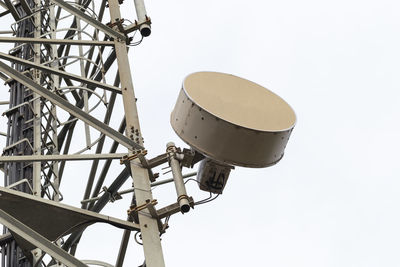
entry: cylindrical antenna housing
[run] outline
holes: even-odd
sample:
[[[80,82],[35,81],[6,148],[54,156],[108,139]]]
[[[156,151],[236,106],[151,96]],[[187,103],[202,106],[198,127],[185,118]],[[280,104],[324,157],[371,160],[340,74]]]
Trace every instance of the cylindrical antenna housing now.
[[[134,0],[135,7],[138,21],[139,24],[144,22],[148,19],[144,3],[144,0]],[[145,37],[149,36],[151,33],[151,29],[150,25],[146,24],[142,24],[139,29],[142,36]]]
[[[167,152],[168,156],[169,164],[171,168],[175,186],[177,195],[177,201],[180,207],[182,213],[187,213],[190,209],[189,198],[187,195],[185,185],[183,179],[180,163],[179,162],[176,158],[177,148],[176,148],[174,143],[170,141],[167,145]]]
[[[282,157],[291,133],[296,121],[296,117],[294,111],[282,98],[265,88],[253,82],[228,74],[213,72],[198,72],[189,75],[185,78],[174,109],[171,115],[171,123],[172,127],[179,137],[197,151],[214,160],[230,165],[259,168],[276,164]]]

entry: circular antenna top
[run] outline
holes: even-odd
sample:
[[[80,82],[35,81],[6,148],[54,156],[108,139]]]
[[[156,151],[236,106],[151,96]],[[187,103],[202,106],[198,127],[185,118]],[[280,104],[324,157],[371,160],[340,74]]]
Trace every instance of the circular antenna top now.
[[[286,145],[296,121],[295,113],[289,105],[281,98],[267,89],[253,82],[228,74],[212,72],[198,72],[189,75],[185,79],[173,111],[171,115],[171,125],[178,136],[196,150],[206,156],[217,161],[231,165],[250,167],[266,167],[277,163],[283,156]]]
[[[261,131],[279,131],[286,130],[294,126],[296,119],[295,113],[292,109],[282,98],[265,88],[253,82],[230,74],[211,72],[199,72],[188,75],[183,83],[183,88],[186,92],[188,97],[200,107],[219,118],[239,126]]]

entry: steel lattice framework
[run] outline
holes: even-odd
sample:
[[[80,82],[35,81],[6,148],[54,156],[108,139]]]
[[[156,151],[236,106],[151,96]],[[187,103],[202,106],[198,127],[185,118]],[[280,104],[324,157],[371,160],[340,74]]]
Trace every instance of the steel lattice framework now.
[[[151,160],[146,160],[137,112],[136,102],[127,53],[129,46],[137,45],[133,39],[136,32],[141,32],[135,38],[149,36],[151,23],[145,12],[143,1],[132,1],[137,12],[137,20],[130,21],[121,17],[120,6],[128,3],[118,0],[79,0],[73,1],[51,0],[0,0],[1,15],[13,18],[12,27],[1,32],[0,43],[10,43],[14,46],[8,51],[0,51],[0,67],[1,77],[10,88],[9,108],[4,113],[8,119],[6,147],[0,160],[5,175],[4,188],[1,195],[15,204],[14,211],[21,202],[20,210],[29,205],[43,209],[48,206],[69,218],[77,218],[74,222],[59,229],[57,235],[69,234],[63,242],[46,232],[41,231],[41,225],[29,225],[16,213],[0,207],[1,222],[5,227],[0,240],[2,266],[12,267],[23,266],[52,266],[57,264],[68,266],[87,266],[74,257],[80,237],[88,224],[102,220],[125,229],[115,266],[122,266],[131,230],[140,231],[144,246],[145,266],[164,266],[159,234],[167,226],[160,220],[179,210],[177,203],[156,212],[150,188],[154,176],[150,168],[168,161],[168,153]],[[88,178],[81,208],[76,209],[56,204],[63,199],[62,180],[69,161],[73,160],[86,160],[92,163]],[[134,184],[133,211],[146,208],[152,216],[139,212],[132,212],[127,222],[104,218],[98,214],[111,199],[115,198],[122,185],[132,175]],[[120,159],[125,166],[118,176],[109,172],[112,160]],[[113,175],[113,180],[104,191],[105,178]],[[115,112],[115,106],[123,105],[123,112]],[[126,153],[116,153],[121,146],[126,148]],[[52,257],[46,263],[43,257],[46,253]],[[9,188],[33,195],[28,197]],[[77,148],[77,138],[82,146]]]

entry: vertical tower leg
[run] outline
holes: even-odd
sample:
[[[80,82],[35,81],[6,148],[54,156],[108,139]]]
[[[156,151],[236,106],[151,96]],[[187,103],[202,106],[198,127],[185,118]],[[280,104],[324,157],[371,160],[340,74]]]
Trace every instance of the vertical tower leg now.
[[[123,97],[123,102],[127,125],[126,130],[126,135],[132,139],[141,146],[143,143],[140,131],[140,127],[137,110],[136,102],[128,58],[127,47],[123,40],[114,39],[115,47]],[[146,263],[146,266],[151,267],[161,267],[165,266],[164,261],[158,227],[156,219],[139,214],[139,219]],[[149,177],[147,169],[140,167],[132,162],[131,162],[130,166],[134,184],[136,200],[138,206],[146,203],[146,200],[152,200],[152,196]],[[119,7],[118,0],[108,0],[111,19],[113,23],[121,19],[120,11]]]
[[[33,153],[36,155],[41,155],[41,103],[40,96],[36,93],[34,93],[34,100],[33,104],[34,114],[34,123],[33,127],[34,131],[33,142],[34,149]],[[33,194],[41,198],[41,162],[33,162]],[[34,38],[40,38],[41,32],[41,12],[35,12],[34,19]],[[40,65],[41,61],[41,53],[40,44],[36,43],[34,46],[34,60],[35,64]],[[37,84],[41,83],[40,70],[34,70],[34,80]],[[35,8],[39,8],[41,5],[41,0],[34,0]]]

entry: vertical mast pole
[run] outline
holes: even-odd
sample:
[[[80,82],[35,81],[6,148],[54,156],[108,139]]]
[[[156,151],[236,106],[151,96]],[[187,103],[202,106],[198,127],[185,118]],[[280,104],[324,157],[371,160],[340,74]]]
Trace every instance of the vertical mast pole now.
[[[78,47],[80,60],[80,68],[81,76],[83,77],[87,76],[85,74],[85,70],[83,56],[84,58],[83,52],[83,48],[80,44]],[[83,95],[84,103],[84,111],[89,114],[88,94],[87,90],[83,90],[82,95]],[[90,137],[90,131],[89,126],[86,122],[85,125],[85,129],[86,143],[87,147],[90,147],[91,142]],[[77,34],[78,40],[82,40],[81,25],[81,21],[79,17],[76,17]],[[78,2],[80,1],[76,0],[76,3],[80,3]]]
[[[34,149],[33,154],[37,155],[41,155],[41,101],[40,96],[36,93],[34,93],[34,97],[33,108],[34,112],[33,129],[34,129],[33,144]],[[41,198],[41,162],[33,162],[33,194]],[[34,15],[34,38],[40,38],[41,32],[41,12],[36,10],[39,10],[41,5],[41,0],[34,0],[35,7],[34,8],[36,11]],[[34,43],[34,60],[35,64],[40,65],[41,61],[41,52],[40,43]],[[37,84],[41,84],[41,75],[39,70],[33,69],[34,80]]]
[[[122,40],[115,39],[114,41],[122,92],[123,98],[123,102],[127,125],[126,130],[126,135],[139,144],[143,144],[137,110],[136,102],[129,63],[126,43]],[[165,266],[157,222],[154,218],[148,217],[139,213],[138,215],[143,243],[146,266],[151,267],[163,267]],[[144,168],[139,166],[131,161],[130,166],[134,184],[136,201],[138,206],[146,203],[146,200],[152,200],[152,196],[148,171]],[[111,20],[112,23],[118,22],[121,18],[118,0],[108,0]],[[134,150],[130,149],[130,153]],[[117,26],[115,29],[118,30]]]
[[[54,147],[53,150],[53,154],[59,154],[58,138],[57,133],[57,110],[55,105],[51,103],[51,110],[50,110],[52,118],[53,138]],[[55,6],[50,4],[49,9],[49,23],[51,34],[50,33],[51,39],[57,39],[56,32],[56,21]],[[60,201],[59,188],[60,184],[59,169],[59,162],[53,162],[54,181],[54,185],[57,190],[54,193],[54,201]],[[51,57],[52,61],[51,65],[53,69],[58,69],[58,62],[57,47],[55,44],[51,44]],[[59,87],[60,83],[59,75],[51,75],[51,78],[53,81],[51,89],[55,94]]]

